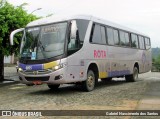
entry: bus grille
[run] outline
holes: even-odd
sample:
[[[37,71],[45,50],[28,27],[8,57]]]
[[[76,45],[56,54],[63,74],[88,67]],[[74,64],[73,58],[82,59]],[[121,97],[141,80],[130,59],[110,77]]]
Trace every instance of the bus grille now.
[[[48,74],[52,72],[52,70],[39,70],[35,71],[31,70],[26,70],[21,72],[27,75],[42,75],[40,74],[44,75],[42,74]]]

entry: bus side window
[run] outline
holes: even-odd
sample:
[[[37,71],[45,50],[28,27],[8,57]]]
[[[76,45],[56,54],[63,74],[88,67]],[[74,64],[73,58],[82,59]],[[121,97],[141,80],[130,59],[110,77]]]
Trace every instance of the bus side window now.
[[[101,32],[100,25],[96,24],[95,24],[94,28],[91,30],[93,30],[93,34],[91,34],[92,36],[91,42],[94,43],[98,44],[102,44],[101,36]]]
[[[125,40],[125,33],[123,31],[119,31],[120,35],[120,44],[121,46],[125,46],[126,41]]]
[[[131,34],[131,47],[135,48],[139,48],[138,42],[138,38],[137,35],[133,34]]]
[[[111,28],[107,28],[107,36],[108,44],[110,45],[114,45],[115,43],[114,42],[113,29]]]
[[[139,43],[140,49],[145,49],[144,38],[142,36],[138,36],[139,39]]]
[[[120,31],[120,44],[121,46],[125,46],[130,47],[130,43],[129,34],[128,32]]]
[[[125,32],[125,46],[130,47],[130,43],[129,34],[128,32]]]
[[[149,38],[145,38],[145,43],[146,49],[150,49],[151,47],[150,43],[150,39]]]
[[[106,44],[106,40],[105,27],[103,26],[98,25],[100,24],[93,24],[92,31],[91,32],[90,41],[91,43],[100,44]]]
[[[101,36],[102,44],[106,44],[106,36],[105,27],[103,26],[101,26]]]
[[[118,30],[113,29],[115,30],[113,30],[114,38],[115,45],[119,45],[119,39]]]

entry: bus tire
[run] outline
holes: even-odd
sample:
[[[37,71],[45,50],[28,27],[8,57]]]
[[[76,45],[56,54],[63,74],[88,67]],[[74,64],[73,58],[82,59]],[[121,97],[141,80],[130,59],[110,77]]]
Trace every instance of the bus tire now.
[[[53,84],[55,85],[48,84],[48,87],[52,90],[57,90],[59,88],[60,84]]]
[[[135,82],[138,78],[138,69],[139,68],[135,67],[133,69],[133,74],[125,76],[126,81],[129,82]]]
[[[97,80],[99,79],[96,79],[95,72],[94,74],[93,70],[89,69],[87,73],[87,78],[84,82],[83,80],[82,86],[83,84],[83,89],[88,92],[92,91],[95,87],[96,81]]]

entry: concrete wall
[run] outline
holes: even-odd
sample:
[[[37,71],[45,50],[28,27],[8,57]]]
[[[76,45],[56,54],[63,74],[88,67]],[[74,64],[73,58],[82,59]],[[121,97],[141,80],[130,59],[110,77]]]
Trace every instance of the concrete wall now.
[[[7,56],[9,57],[5,56],[4,59],[4,63],[11,63],[11,56]]]
[[[4,56],[4,63],[11,63],[11,64],[15,63],[14,60],[15,62],[14,57],[15,59],[14,54],[10,56]]]

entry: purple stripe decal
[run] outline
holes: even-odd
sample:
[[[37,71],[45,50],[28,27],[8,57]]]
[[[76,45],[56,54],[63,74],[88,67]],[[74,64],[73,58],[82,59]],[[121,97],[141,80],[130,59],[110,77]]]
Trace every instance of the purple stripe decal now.
[[[124,70],[120,71],[114,71],[108,72],[108,77],[120,76],[125,75],[129,75],[130,73],[130,71],[128,70]]]
[[[38,64],[32,65],[28,65],[20,63],[19,62],[19,67],[23,69],[24,70],[43,70],[43,64]]]

